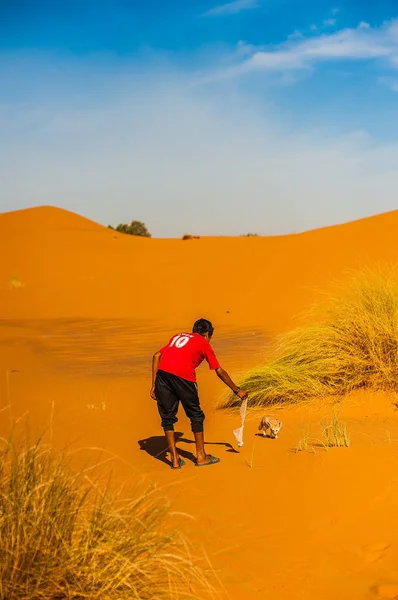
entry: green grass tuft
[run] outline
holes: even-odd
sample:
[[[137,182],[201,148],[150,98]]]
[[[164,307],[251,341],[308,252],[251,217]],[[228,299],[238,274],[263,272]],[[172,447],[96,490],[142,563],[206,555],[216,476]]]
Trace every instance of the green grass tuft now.
[[[368,271],[356,276],[334,297],[311,310],[307,318],[307,323],[280,337],[266,363],[248,372],[238,384],[249,392],[249,406],[258,407],[281,403],[293,403],[335,395],[342,396],[360,388],[379,390],[395,390],[398,386],[398,282],[396,274]],[[240,405],[235,396],[229,396],[220,403],[222,408]]]

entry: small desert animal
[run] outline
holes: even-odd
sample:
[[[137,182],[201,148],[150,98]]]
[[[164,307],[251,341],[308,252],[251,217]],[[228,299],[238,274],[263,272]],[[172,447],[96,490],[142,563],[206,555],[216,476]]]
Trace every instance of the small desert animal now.
[[[282,426],[282,422],[267,415],[262,418],[259,427],[259,431],[263,430],[263,436],[267,436],[267,430],[270,429],[270,438],[277,438],[280,430]]]

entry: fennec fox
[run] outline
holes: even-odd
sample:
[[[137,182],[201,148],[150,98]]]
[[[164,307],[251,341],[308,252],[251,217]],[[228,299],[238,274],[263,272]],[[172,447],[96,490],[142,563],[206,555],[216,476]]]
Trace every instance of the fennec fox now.
[[[282,422],[267,415],[262,418],[259,427],[259,431],[263,430],[263,436],[266,436],[268,428],[270,431],[270,438],[277,438],[280,430],[282,426]]]

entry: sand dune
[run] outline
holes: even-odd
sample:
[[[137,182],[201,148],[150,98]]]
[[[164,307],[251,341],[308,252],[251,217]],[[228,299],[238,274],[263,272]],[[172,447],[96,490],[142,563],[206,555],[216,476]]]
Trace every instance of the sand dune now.
[[[124,236],[77,215],[50,206],[0,215],[0,277],[2,405],[0,433],[5,433],[11,421],[27,413],[35,428],[45,426],[53,413],[52,432],[57,445],[103,448],[122,458],[115,468],[116,475],[134,481],[137,472],[164,485],[177,510],[194,516],[196,520],[183,523],[195,544],[203,544],[232,600],[271,598],[281,600],[320,599],[362,600],[376,597],[398,581],[398,535],[394,530],[398,489],[395,464],[398,457],[398,420],[386,395],[356,395],[338,408],[351,433],[351,448],[299,453],[291,452],[307,427],[315,438],[320,435],[319,421],[333,413],[331,405],[288,408],[278,411],[284,423],[279,440],[273,441],[256,437],[257,417],[250,417],[245,430],[245,444],[240,453],[232,450],[232,431],[239,419],[214,410],[215,401],[224,389],[214,375],[202,367],[198,377],[206,416],[206,434],[210,450],[222,458],[221,465],[197,471],[192,465],[192,437],[184,415],[179,420],[180,448],[189,463],[176,477],[163,461],[163,443],[155,405],[148,396],[151,353],[174,331],[189,327],[194,319],[205,315],[217,326],[214,346],[223,364],[233,374],[258,362],[263,348],[279,332],[290,327],[299,313],[312,302],[316,294],[352,268],[397,261],[398,211],[307,233],[277,237],[176,239],[147,239]]]
[[[122,317],[157,320],[173,328],[185,320],[191,321],[198,313],[206,314],[220,325],[251,326],[260,325],[267,330],[275,331],[290,325],[292,317],[308,304],[316,288],[323,288],[347,269],[381,261],[395,261],[398,255],[395,237],[398,226],[398,211],[342,225],[291,236],[242,238],[203,238],[199,240],[150,239],[125,236],[66,211],[49,207],[33,209],[0,215],[0,249],[3,259],[0,264],[0,309],[5,318]],[[22,283],[17,294],[10,283],[14,276]]]

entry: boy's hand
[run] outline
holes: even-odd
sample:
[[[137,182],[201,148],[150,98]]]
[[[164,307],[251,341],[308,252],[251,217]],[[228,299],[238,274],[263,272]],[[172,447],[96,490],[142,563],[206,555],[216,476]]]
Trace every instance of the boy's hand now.
[[[155,390],[155,386],[153,385],[151,389],[150,394],[151,398],[156,401],[157,399],[156,400]]]
[[[236,395],[242,400],[242,401],[247,399],[248,395],[248,392],[246,390],[242,390],[242,389],[238,391]]]

